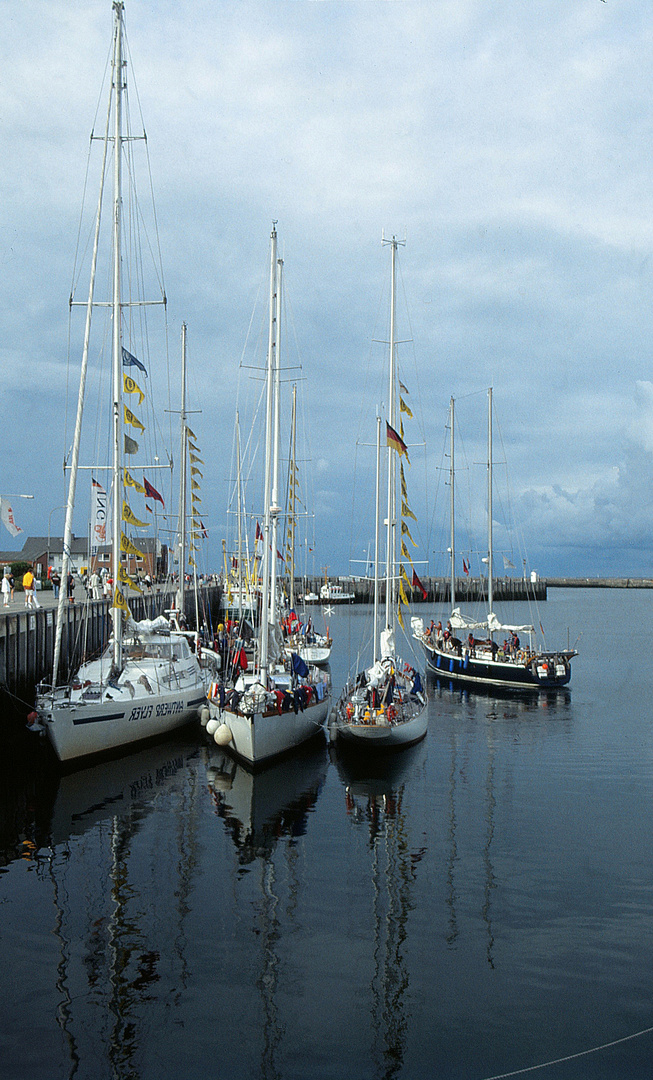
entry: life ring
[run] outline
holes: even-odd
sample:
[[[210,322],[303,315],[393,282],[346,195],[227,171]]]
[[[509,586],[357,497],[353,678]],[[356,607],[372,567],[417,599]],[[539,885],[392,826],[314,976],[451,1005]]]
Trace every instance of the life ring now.
[[[397,709],[393,705],[389,705],[387,711],[387,717],[389,722],[391,723],[395,721],[397,717]]]

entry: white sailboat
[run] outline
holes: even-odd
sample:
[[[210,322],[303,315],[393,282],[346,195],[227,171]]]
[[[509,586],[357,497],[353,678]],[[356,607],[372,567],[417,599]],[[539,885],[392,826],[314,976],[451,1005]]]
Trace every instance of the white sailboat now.
[[[330,675],[310,667],[295,653],[288,662],[284,655],[277,576],[278,522],[280,514],[279,489],[280,370],[278,352],[279,271],[281,262],[277,258],[277,231],[273,226],[271,240],[268,348],[267,352],[264,486],[263,549],[261,580],[261,602],[256,653],[253,668],[239,672],[231,684],[227,680],[214,683],[209,694],[210,717],[205,727],[217,744],[223,746],[251,765],[257,765],[300,745],[319,731],[328,715],[330,699]]]
[[[450,501],[451,611],[446,630],[440,624],[425,629],[423,619],[412,619],[413,636],[423,647],[428,669],[437,676],[448,681],[467,684],[480,684],[498,689],[521,690],[550,689],[565,686],[571,679],[571,661],[577,653],[575,649],[559,650],[542,649],[537,646],[534,625],[501,622],[494,611],[493,574],[493,392],[488,388],[487,527],[487,555],[483,560],[487,565],[487,614],[484,620],[476,620],[465,615],[456,604],[455,554],[454,437],[454,398],[450,403]],[[504,639],[501,644],[493,639],[497,633]],[[523,644],[519,634],[528,639]]]
[[[124,569],[120,554],[141,553],[124,531],[124,523],[139,523],[125,499],[126,485],[145,491],[125,470],[123,453],[130,452],[124,425],[135,420],[123,397],[133,382],[123,367],[146,369],[123,344],[123,333],[133,317],[132,308],[140,308],[149,301],[123,296],[123,262],[128,260],[122,233],[123,197],[122,186],[123,158],[134,135],[127,131],[123,108],[126,89],[126,65],[124,41],[124,3],[115,0],[111,82],[106,119],[100,189],[96,217],[75,432],[72,452],[65,529],[62,577],[64,583],[68,573],[79,459],[92,314],[95,307],[108,308],[111,314],[111,373],[112,457],[110,469],[113,501],[111,534],[113,594],[113,631],[108,646],[100,657],[83,663],[69,683],[58,685],[66,590],[61,590],[56,630],[52,685],[38,687],[36,707],[40,720],[61,762],[113,750],[169,731],[196,718],[205,704],[205,680],[197,657],[183,634],[173,632],[166,617],[135,623],[122,587],[137,588]],[[95,283],[105,182],[111,147],[113,151],[113,177],[111,254],[111,298],[106,302],[95,300]]]
[[[398,402],[395,347],[396,256],[398,241],[393,237],[391,243],[392,261],[390,327],[390,371],[388,397],[387,446],[387,517],[385,592],[385,624],[380,633],[378,616],[379,600],[381,418],[377,416],[377,440],[374,606],[374,647],[373,664],[348,681],[333,711],[331,727],[332,736],[357,746],[378,749],[396,749],[419,741],[425,736],[427,728],[427,700],[418,672],[399,658],[396,650],[395,631],[398,603],[397,573],[397,494],[396,445],[405,446],[397,431]]]

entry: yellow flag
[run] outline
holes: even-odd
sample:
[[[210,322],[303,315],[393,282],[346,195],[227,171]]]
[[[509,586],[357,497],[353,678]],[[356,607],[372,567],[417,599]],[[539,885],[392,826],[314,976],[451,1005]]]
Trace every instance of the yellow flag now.
[[[400,466],[401,488],[402,496],[405,500],[407,497],[407,489],[404,472],[403,465],[403,461]]]
[[[130,394],[139,393],[139,406],[142,402],[145,395],[141,389],[131,377],[124,373],[123,374],[123,385],[125,393]]]
[[[122,516],[122,520],[138,527],[148,527],[149,523],[140,521],[133,513],[127,502],[123,500]]]
[[[397,613],[398,621],[403,631],[404,628],[404,624],[401,609],[401,605],[398,605]]]
[[[192,476],[197,475],[199,475],[201,479],[202,477],[203,479],[203,474],[200,469],[192,465],[190,470]]]
[[[402,516],[411,518],[417,522],[417,518],[416,517],[405,501],[402,500]]]
[[[401,576],[405,581],[408,586],[411,587],[411,582],[408,576],[405,568],[403,564],[400,564],[400,570]]]
[[[120,549],[122,553],[131,554],[144,558],[144,553],[137,548],[125,534],[121,532],[120,541]]]
[[[201,464],[205,464],[203,460],[195,454],[191,452],[190,455],[190,459],[192,463],[197,464],[197,463]]]
[[[400,399],[400,412],[407,414],[411,419],[413,416],[412,412],[409,407],[401,397]]]
[[[188,434],[192,439],[196,441],[197,437],[192,430],[188,425],[186,425],[186,429],[188,433]]]
[[[412,559],[411,555],[405,543],[402,538],[401,545],[401,553],[403,557],[407,558],[412,567],[414,565]]]
[[[192,478],[191,479],[191,490],[201,490],[201,488],[197,481]]]
[[[401,533],[408,536],[413,546],[417,546],[416,542],[414,541],[411,535],[407,524],[402,520],[401,527]]]
[[[201,450],[195,445],[189,442],[189,450],[197,454],[201,453]]]
[[[139,419],[124,405],[124,422],[144,432],[145,428]]]
[[[126,614],[132,616],[126,600],[121,591],[116,587],[114,591],[114,595],[112,607],[124,611]]]
[[[145,489],[143,485],[142,485],[131,476],[129,472],[125,468],[124,473],[124,482],[126,486],[132,487],[141,494],[145,494]]]
[[[189,556],[188,560],[188,564],[194,567],[196,567],[196,564],[192,556]]]
[[[133,590],[141,594],[142,594],[142,590],[138,586],[128,574],[122,566],[120,566],[118,574],[119,581],[129,586]]]
[[[399,585],[399,595],[400,601],[406,605],[409,603],[403,587],[403,581],[400,580]]]

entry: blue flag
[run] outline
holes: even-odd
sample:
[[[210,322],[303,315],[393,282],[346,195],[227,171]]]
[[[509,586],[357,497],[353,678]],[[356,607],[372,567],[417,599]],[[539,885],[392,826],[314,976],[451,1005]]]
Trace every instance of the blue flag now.
[[[123,347],[122,348],[122,352],[123,366],[135,366],[145,374],[146,378],[148,374],[145,367],[142,363]]]

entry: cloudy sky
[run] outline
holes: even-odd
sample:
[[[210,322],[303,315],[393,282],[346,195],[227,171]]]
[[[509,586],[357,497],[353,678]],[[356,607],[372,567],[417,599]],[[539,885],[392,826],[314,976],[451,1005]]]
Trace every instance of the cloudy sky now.
[[[206,464],[202,499],[210,532],[209,563],[219,565],[229,491],[235,409],[254,400],[240,365],[257,294],[266,278],[270,224],[276,218],[298,356],[311,461],[310,499],[316,513],[316,565],[347,573],[350,551],[359,558],[372,532],[368,491],[352,495],[353,476],[369,485],[369,449],[354,443],[371,442],[381,377],[389,267],[381,234],[400,236],[400,303],[401,369],[415,417],[409,482],[422,558],[437,572],[448,510],[442,472],[447,406],[453,394],[469,473],[483,475],[485,389],[492,384],[498,425],[495,459],[506,458],[514,518],[530,565],[549,575],[653,575],[653,270],[652,10],[643,0],[533,0],[523,3],[432,0],[369,2],[132,0],[126,4],[127,43],[147,133],[168,301],[168,323],[173,360],[182,320],[188,322],[192,401]],[[74,381],[68,366],[68,303],[89,140],[113,29],[110,0],[23,1],[3,6],[1,77],[2,348],[1,492],[34,492],[33,502],[13,501],[26,535],[62,532],[65,383]],[[79,362],[80,320],[73,324],[71,365]],[[501,549],[522,556],[521,546],[499,532]]]

